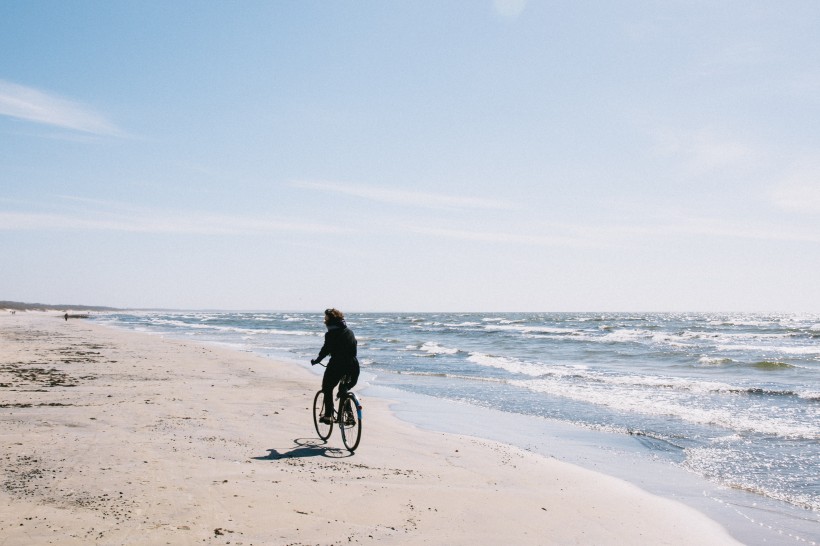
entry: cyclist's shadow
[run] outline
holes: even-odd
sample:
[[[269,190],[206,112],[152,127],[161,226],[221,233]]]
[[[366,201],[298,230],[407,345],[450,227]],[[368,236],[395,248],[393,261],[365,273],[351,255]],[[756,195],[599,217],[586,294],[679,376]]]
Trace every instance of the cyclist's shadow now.
[[[286,459],[315,457],[340,458],[349,457],[353,455],[346,450],[330,447],[328,447],[324,441],[312,438],[298,438],[293,440],[295,447],[284,450],[273,448],[267,449],[269,455],[252,457],[251,460],[272,461]]]

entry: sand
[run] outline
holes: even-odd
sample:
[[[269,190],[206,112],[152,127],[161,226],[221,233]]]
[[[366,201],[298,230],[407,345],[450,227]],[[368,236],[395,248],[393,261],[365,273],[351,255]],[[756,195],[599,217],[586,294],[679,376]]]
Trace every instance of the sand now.
[[[421,430],[394,417],[389,401],[365,397],[362,444],[353,456],[344,449],[337,430],[325,444],[317,439],[309,410],[320,378],[302,367],[220,347],[113,329],[82,319],[64,321],[58,313],[0,314],[0,546],[63,544],[138,545],[230,544],[237,545],[300,544],[736,544],[718,524],[683,504],[649,494],[621,480],[492,441]]]

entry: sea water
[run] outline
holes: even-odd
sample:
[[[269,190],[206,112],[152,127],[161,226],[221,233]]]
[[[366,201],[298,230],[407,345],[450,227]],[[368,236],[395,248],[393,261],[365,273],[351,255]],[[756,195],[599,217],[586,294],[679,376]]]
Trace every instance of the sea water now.
[[[481,408],[489,408],[528,418],[530,423],[559,424],[629,440],[664,464],[697,476],[724,489],[758,499],[765,512],[788,514],[789,529],[773,530],[785,535],[785,543],[816,543],[820,538],[820,314],[514,313],[375,313],[349,315],[347,321],[359,340],[359,360],[375,386]],[[306,362],[317,354],[324,332],[321,313],[136,312],[101,315],[96,318],[124,327],[227,344],[269,356]]]

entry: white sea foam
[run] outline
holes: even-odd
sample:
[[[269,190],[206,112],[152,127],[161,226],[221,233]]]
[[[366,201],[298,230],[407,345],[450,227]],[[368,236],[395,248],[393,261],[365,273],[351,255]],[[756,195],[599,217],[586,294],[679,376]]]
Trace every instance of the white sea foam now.
[[[742,436],[738,434],[729,434],[731,435],[722,436],[710,439],[710,443],[718,445],[721,444],[728,444],[743,440],[742,439]]]
[[[706,366],[720,366],[730,364],[734,362],[731,358],[719,357],[711,357],[704,355],[698,359],[699,364]]]
[[[595,379],[602,384],[622,387],[651,389],[655,394],[659,388],[672,392],[684,392],[701,394],[718,393],[745,392],[745,389],[721,382],[690,379],[686,378],[640,375],[613,375],[595,374]]]
[[[791,503],[810,511],[820,511],[820,496],[789,491],[783,486],[783,473],[773,471],[773,467],[784,463],[751,453],[746,453],[723,446],[705,446],[687,449],[684,467],[701,475],[715,480],[726,486],[759,494],[771,498]]]
[[[820,390],[807,390],[805,391],[800,391],[796,394],[801,398],[807,400],[820,401]]]
[[[620,343],[627,342],[633,342],[645,339],[651,339],[656,335],[655,332],[649,330],[635,329],[622,329],[609,332],[600,338],[600,341],[607,342],[616,342]]]
[[[516,374],[522,374],[537,377],[544,375],[549,370],[545,366],[538,364],[523,362],[519,360],[511,358],[495,356],[473,352],[468,356],[467,360],[476,364],[489,367],[498,368]]]
[[[797,421],[788,415],[773,415],[765,409],[747,408],[742,412],[730,404],[719,407],[705,408],[692,403],[690,396],[670,395],[668,390],[663,394],[657,394],[653,389],[627,389],[615,390],[590,383],[570,383],[552,378],[544,378],[535,380],[513,380],[510,384],[526,388],[534,391],[609,408],[619,411],[659,417],[676,418],[696,424],[719,426],[729,430],[751,432],[781,437],[815,440],[820,438],[820,427],[817,420],[810,422]]]
[[[445,354],[450,355],[455,354],[459,352],[459,350],[455,348],[444,347],[434,342],[426,342],[418,349],[428,354],[433,355]]]
[[[507,357],[496,356],[473,352],[469,354],[467,360],[478,365],[502,369],[514,374],[520,374],[538,378],[542,377],[556,379],[573,378],[581,382],[619,388],[663,390],[703,394],[714,393],[746,393],[745,387],[737,386],[722,382],[674,377],[628,374],[607,374],[588,369],[585,365],[549,365],[541,363],[529,362]]]
[[[778,345],[776,346],[762,345],[719,344],[715,348],[720,351],[745,352],[771,354],[809,355],[820,355],[820,345],[810,346],[788,346]]]
[[[493,332],[491,331],[512,332],[516,332],[524,334],[550,334],[560,336],[581,336],[585,334],[582,331],[575,329],[560,328],[544,326],[533,326],[515,325],[508,323],[503,323],[486,325],[483,327],[484,331]]]

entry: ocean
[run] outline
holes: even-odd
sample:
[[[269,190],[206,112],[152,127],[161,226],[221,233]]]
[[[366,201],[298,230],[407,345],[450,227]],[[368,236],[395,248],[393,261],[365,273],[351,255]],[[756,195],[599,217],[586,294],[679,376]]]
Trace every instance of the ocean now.
[[[365,313],[348,315],[347,322],[357,335],[364,382],[372,386],[416,396],[456,402],[463,407],[492,409],[548,426],[559,424],[633,443],[635,451],[714,486],[708,495],[715,502],[750,508],[733,512],[783,538],[783,543],[817,543],[820,538],[820,314],[606,313]],[[324,332],[321,313],[252,312],[202,312],[134,312],[96,315],[95,319],[120,327],[223,344],[275,358],[306,363],[317,354]]]

